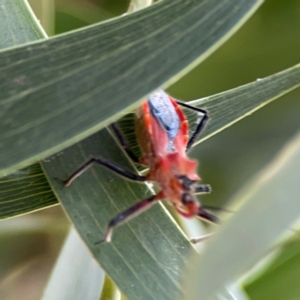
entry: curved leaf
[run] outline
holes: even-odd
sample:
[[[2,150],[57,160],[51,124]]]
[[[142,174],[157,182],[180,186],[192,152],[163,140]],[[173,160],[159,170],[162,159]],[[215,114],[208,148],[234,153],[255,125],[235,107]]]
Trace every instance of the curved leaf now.
[[[27,1],[21,0],[12,1],[8,0],[0,0],[1,7],[0,12],[0,49],[1,49],[28,42],[47,37],[43,29],[40,25],[34,14],[31,9]]]
[[[269,267],[264,272],[259,274],[258,278],[251,282],[246,284],[245,288],[247,292],[251,297],[251,299],[268,299],[279,300],[284,299],[288,300],[297,299],[300,292],[300,288],[298,283],[298,279],[300,275],[300,245],[299,238],[297,235],[287,243],[283,248],[281,252]]]
[[[295,138],[282,152],[264,172],[258,176],[256,180],[236,196],[233,202],[239,204],[241,199],[245,204],[229,221],[212,240],[202,257],[200,262],[194,261],[194,270],[189,274],[189,278],[193,278],[190,283],[187,283],[191,292],[187,299],[197,299],[200,294],[202,299],[207,299],[217,290],[246,271],[264,255],[272,244],[299,218],[300,206],[299,198],[300,192],[299,178],[300,158],[300,133]]]
[[[209,112],[210,118],[208,125],[204,129],[195,145],[228,127],[276,99],[286,94],[300,86],[300,63],[283,71],[245,85],[214,95],[208,97],[187,102],[189,104],[198,107],[205,108]],[[132,114],[121,119],[119,123],[133,151],[137,156],[141,153],[137,143],[134,128],[134,119]],[[198,115],[188,109],[183,108],[189,122],[191,131],[195,130],[191,124],[195,124]]]
[[[98,300],[104,283],[105,274],[91,256],[88,250],[85,246],[75,230],[71,227],[69,234],[61,252],[43,296],[42,300],[58,300],[62,299],[66,300],[81,299]],[[77,282],[81,284],[73,284]]]
[[[267,77],[262,79],[228,91],[202,99],[195,100],[187,103],[194,105],[207,108],[210,114],[211,118],[209,123],[203,134],[201,134],[199,142],[215,134],[265,105],[296,88],[300,85],[300,64],[276,74]],[[26,172],[19,178],[27,184],[26,189],[32,200],[24,202],[23,199],[15,198],[15,190],[11,194],[9,189],[5,189],[5,185],[3,185],[3,192],[5,192],[5,199],[0,197],[0,208],[2,199],[8,203],[10,202],[21,210],[15,211],[13,206],[9,207],[0,214],[0,218],[5,218],[24,213],[50,205],[52,205],[56,202],[55,197],[51,196],[50,188],[48,188],[48,195],[50,202],[41,200],[39,195],[30,187],[35,187],[34,183],[35,177],[25,178]],[[130,142],[133,150],[138,154],[137,145],[134,132],[134,124],[132,116],[128,116],[121,121],[122,128],[127,138]],[[190,124],[194,123],[195,114],[191,114],[186,109]],[[35,176],[42,176],[42,174],[37,172],[38,167],[35,167]],[[5,178],[0,180],[0,184],[5,182]],[[31,178],[33,179],[32,186],[29,185]],[[46,184],[43,192],[47,191]],[[18,204],[19,199],[22,203]]]
[[[44,168],[52,184],[56,195],[60,200],[64,209],[94,256],[108,275],[117,285],[120,290],[130,299],[173,299],[178,296],[182,297],[182,287],[180,282],[181,272],[187,256],[194,251],[188,240],[184,236],[176,224],[159,204],[154,205],[151,209],[116,229],[111,243],[95,245],[97,241],[101,240],[109,220],[119,212],[149,195],[149,191],[146,185],[126,181],[100,166],[94,166],[68,187],[64,188],[61,184],[53,180],[54,177],[65,178],[69,175],[92,155],[96,156],[100,153],[104,157],[128,169],[134,170],[120,149],[105,129],[77,144],[63,151],[61,155],[55,157],[48,163],[43,163]]]
[[[43,172],[38,164],[36,164],[14,173],[9,176],[0,179],[0,219],[3,219],[23,214],[54,205],[58,203],[47,181]],[[31,41],[47,37],[43,29],[26,1],[22,0],[14,1],[4,0],[0,0],[1,9],[0,10],[0,31],[4,31],[0,36],[0,48],[5,48]]]
[[[272,101],[297,88],[300,87],[300,63],[283,71],[261,79],[257,79],[256,81],[228,91],[205,98],[189,102],[190,104],[206,108],[209,112],[211,119],[208,125],[198,141],[201,141],[206,139],[245,117],[246,117]]]
[[[15,216],[35,211],[45,207],[49,207],[58,204],[57,200],[53,193],[45,176],[38,163],[22,170],[16,172],[6,177],[0,178],[0,219],[4,219]]]
[[[195,1],[165,0],[150,7],[127,16],[50,39],[1,52],[0,57],[0,126],[1,138],[0,176],[6,175],[60,150],[93,133],[120,116],[125,110],[131,109],[134,103],[158,87],[174,82],[190,68],[201,61],[242,24],[262,1],[260,0],[201,0]]]

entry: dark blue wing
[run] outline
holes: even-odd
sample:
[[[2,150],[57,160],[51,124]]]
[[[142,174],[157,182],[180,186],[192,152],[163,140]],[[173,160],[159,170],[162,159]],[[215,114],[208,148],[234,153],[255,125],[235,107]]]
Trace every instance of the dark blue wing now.
[[[173,139],[177,136],[180,126],[180,121],[177,112],[168,95],[162,90],[159,90],[154,93],[150,95],[148,101],[151,113],[158,121],[164,130],[166,131],[171,144],[173,144]]]

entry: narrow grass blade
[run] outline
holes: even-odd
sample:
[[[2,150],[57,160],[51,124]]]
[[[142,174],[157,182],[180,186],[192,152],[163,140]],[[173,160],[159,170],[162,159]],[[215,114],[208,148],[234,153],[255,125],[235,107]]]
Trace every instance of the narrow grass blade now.
[[[23,214],[54,205],[58,203],[39,165],[40,164],[36,164],[16,172],[7,177],[0,178],[0,219],[3,219]],[[5,48],[47,37],[39,22],[35,16],[26,0],[8,1],[10,0],[0,0],[0,48]]]
[[[0,0],[0,49],[11,47],[16,45],[33,41],[37,39],[45,38],[47,36],[36,18],[29,5],[27,1],[23,0],[17,0],[13,1],[7,0]]]
[[[245,117],[246,117],[267,104],[287,93],[299,87],[300,87],[300,64],[296,65],[283,71],[261,79],[257,79],[256,81],[228,91],[205,98],[189,102],[190,104],[204,108],[208,110],[211,117],[210,121],[199,141],[206,139]]]
[[[257,110],[295,89],[300,86],[300,63],[290,68],[262,79],[250,83],[218,94],[188,102],[187,103],[194,106],[203,108],[208,110],[210,117],[208,124],[199,138],[195,145],[208,138],[214,135],[238,121],[246,117]],[[136,140],[134,129],[134,119],[133,114],[129,114],[121,119],[119,123],[133,151],[138,157],[141,153]],[[198,117],[195,113],[190,110],[184,108],[184,111],[189,121],[190,129],[192,133],[194,129],[193,124],[195,124]]]
[[[211,117],[210,121],[199,142],[215,134],[274,100],[300,86],[300,64],[288,69],[255,82],[215,95],[202,99],[189,102],[191,104],[208,109]],[[30,195],[31,200],[26,201],[22,198],[15,197],[15,190],[11,194],[6,188],[5,199],[0,197],[0,203],[3,199],[8,205],[8,209],[4,209],[4,213],[0,214],[1,218],[5,218],[24,213],[50,205],[53,205],[56,201],[54,196],[51,196],[50,187],[48,190],[48,195],[50,202],[44,200],[40,198],[40,194],[36,193],[35,177],[32,177],[30,169],[28,169],[29,178],[25,178],[27,170],[18,174],[22,174],[19,183],[20,185],[23,179],[26,185],[24,188]],[[120,122],[126,137],[129,141],[133,151],[138,155],[140,154],[137,144],[134,132],[134,124],[133,115],[131,114]],[[186,110],[186,114],[188,115],[190,124],[194,124],[195,120],[195,115]],[[0,179],[0,184],[3,184],[3,193],[5,190],[6,178]],[[35,173],[35,176],[42,178],[42,173]],[[43,191],[47,191],[45,184]],[[19,207],[16,211],[14,207]],[[37,170],[38,166],[33,168]],[[16,181],[19,178],[15,176]],[[20,205],[17,203],[21,201]],[[32,185],[29,184],[31,181]]]
[[[38,210],[42,208],[49,207],[58,204],[57,200],[53,193],[45,176],[38,163],[22,170],[16,172],[6,177],[0,178],[0,219],[5,219],[11,217],[20,215]]]
[[[245,203],[242,207],[229,221],[211,241],[202,257],[200,262],[194,264],[194,269],[191,273],[189,278],[192,278],[189,288],[191,292],[187,299],[198,299],[200,294],[202,299],[208,299],[212,294],[230,281],[235,279],[240,275],[245,272],[263,256],[274,242],[300,217],[300,204],[299,200],[300,190],[299,180],[300,156],[300,133],[295,138],[257,179],[233,199],[235,203],[242,201]]]
[[[43,296],[41,300],[58,300],[62,299],[66,300],[81,299],[98,300],[103,286],[105,274],[93,258],[81,239],[80,238],[74,228],[71,228],[68,236],[57,262]]]
[[[150,92],[163,85],[168,85],[178,79],[189,69],[206,57],[243,24],[260,4],[262,0],[199,0],[195,1],[165,0],[145,9],[132,14],[67,34],[0,52],[0,153],[0,177],[13,172],[48,156],[94,133],[133,107],[136,103]]]
[[[94,166],[84,174],[77,179],[68,187],[64,187],[52,178],[57,177],[63,179],[69,175],[92,155],[96,156],[100,153],[104,157],[130,170],[134,170],[122,152],[105,129],[68,149],[64,150],[62,154],[53,158],[50,163],[42,163],[53,186],[55,193],[72,222],[97,261],[122,292],[130,299],[170,299],[182,298],[183,291],[180,280],[182,270],[187,256],[194,251],[188,240],[184,236],[176,224],[159,204],[154,205],[151,209],[116,229],[111,243],[95,245],[97,241],[101,240],[109,220],[134,203],[149,196],[149,189],[143,184],[133,183],[123,179],[100,166]]]
[[[271,264],[269,263],[267,268],[264,268],[264,273],[262,270],[258,270],[250,275],[250,279],[246,278],[247,283],[245,284],[245,288],[251,299],[272,299],[277,300],[284,299],[288,300],[297,299],[300,292],[300,288],[298,284],[298,279],[300,275],[300,242],[298,229],[289,233],[294,235],[289,240],[280,250],[277,244],[275,250],[279,250],[275,259],[273,258]]]

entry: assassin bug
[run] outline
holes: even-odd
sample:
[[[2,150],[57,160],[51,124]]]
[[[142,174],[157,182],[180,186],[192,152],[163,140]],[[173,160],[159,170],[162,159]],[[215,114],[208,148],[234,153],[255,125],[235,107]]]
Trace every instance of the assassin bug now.
[[[133,161],[141,163],[149,167],[149,171],[146,176],[142,176],[132,173],[101,157],[93,157],[76,171],[67,179],[62,183],[66,186],[70,185],[74,179],[79,176],[95,163],[99,164],[128,179],[139,182],[151,181],[157,183],[160,188],[160,192],[135,204],[112,219],[109,223],[103,240],[97,243],[111,241],[113,229],[149,208],[151,205],[159,200],[167,199],[175,208],[178,213],[185,217],[199,217],[210,222],[217,223],[218,218],[203,209],[193,194],[208,193],[212,190],[209,185],[201,184],[196,183],[201,179],[196,173],[197,162],[189,159],[185,154],[191,147],[200,133],[203,129],[208,120],[208,115],[206,111],[175,100],[162,90],[158,90],[149,96],[136,111],[136,116],[135,127],[137,139],[143,152],[144,156],[139,159],[135,156],[128,146],[121,132],[115,123],[110,125],[121,145]],[[188,136],[188,122],[180,106],[188,108],[204,115],[199,121],[195,131],[189,139]]]

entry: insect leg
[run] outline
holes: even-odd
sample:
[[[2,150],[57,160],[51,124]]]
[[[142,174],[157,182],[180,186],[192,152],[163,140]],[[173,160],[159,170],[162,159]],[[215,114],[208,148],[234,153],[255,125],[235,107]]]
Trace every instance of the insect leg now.
[[[129,147],[127,142],[123,134],[116,123],[112,123],[109,127],[110,127],[116,136],[119,141],[119,142],[124,150],[134,163],[139,163],[139,158],[133,153]]]
[[[112,234],[114,228],[124,223],[138,215],[146,210],[154,203],[158,200],[156,195],[154,195],[137,203],[119,214],[109,222],[108,226],[104,235],[104,239],[95,243],[95,245],[98,244],[111,241]]]
[[[193,238],[190,239],[190,242],[194,244],[196,244],[208,239],[215,234],[213,233],[208,233],[210,234],[203,235],[199,237]]]
[[[90,167],[95,163],[99,164],[107,168],[121,176],[134,181],[138,181],[142,182],[146,181],[146,177],[137,175],[129,171],[124,169],[121,167],[110,162],[103,158],[99,157],[95,158],[93,157],[78,169],[67,179],[63,181],[64,186],[68,186],[78,177],[83,173]]]
[[[210,193],[211,191],[211,186],[206,184],[200,184],[202,185],[198,185],[194,187],[194,194],[201,194]]]
[[[206,209],[211,210],[224,212],[228,213],[232,213],[236,212],[225,208],[218,207],[209,205],[202,205],[202,208],[206,210]]]
[[[194,132],[190,138],[187,144],[186,151],[187,153],[192,146],[201,132],[204,128],[209,118],[208,114],[206,110],[195,107],[179,101],[176,101],[179,105],[201,113],[204,115],[200,120]]]
[[[209,213],[202,208],[204,207],[200,207],[199,209],[198,216],[199,217],[204,220],[207,221],[217,224],[219,223],[219,219],[215,216]],[[208,238],[214,234],[215,233],[209,233],[209,234],[202,236],[201,236],[197,238],[192,238],[191,237],[190,242],[195,244],[207,239]]]
[[[211,214],[205,210],[201,207],[200,206],[197,216],[204,220],[209,222],[218,224],[219,223],[219,219],[217,217],[212,214]]]

